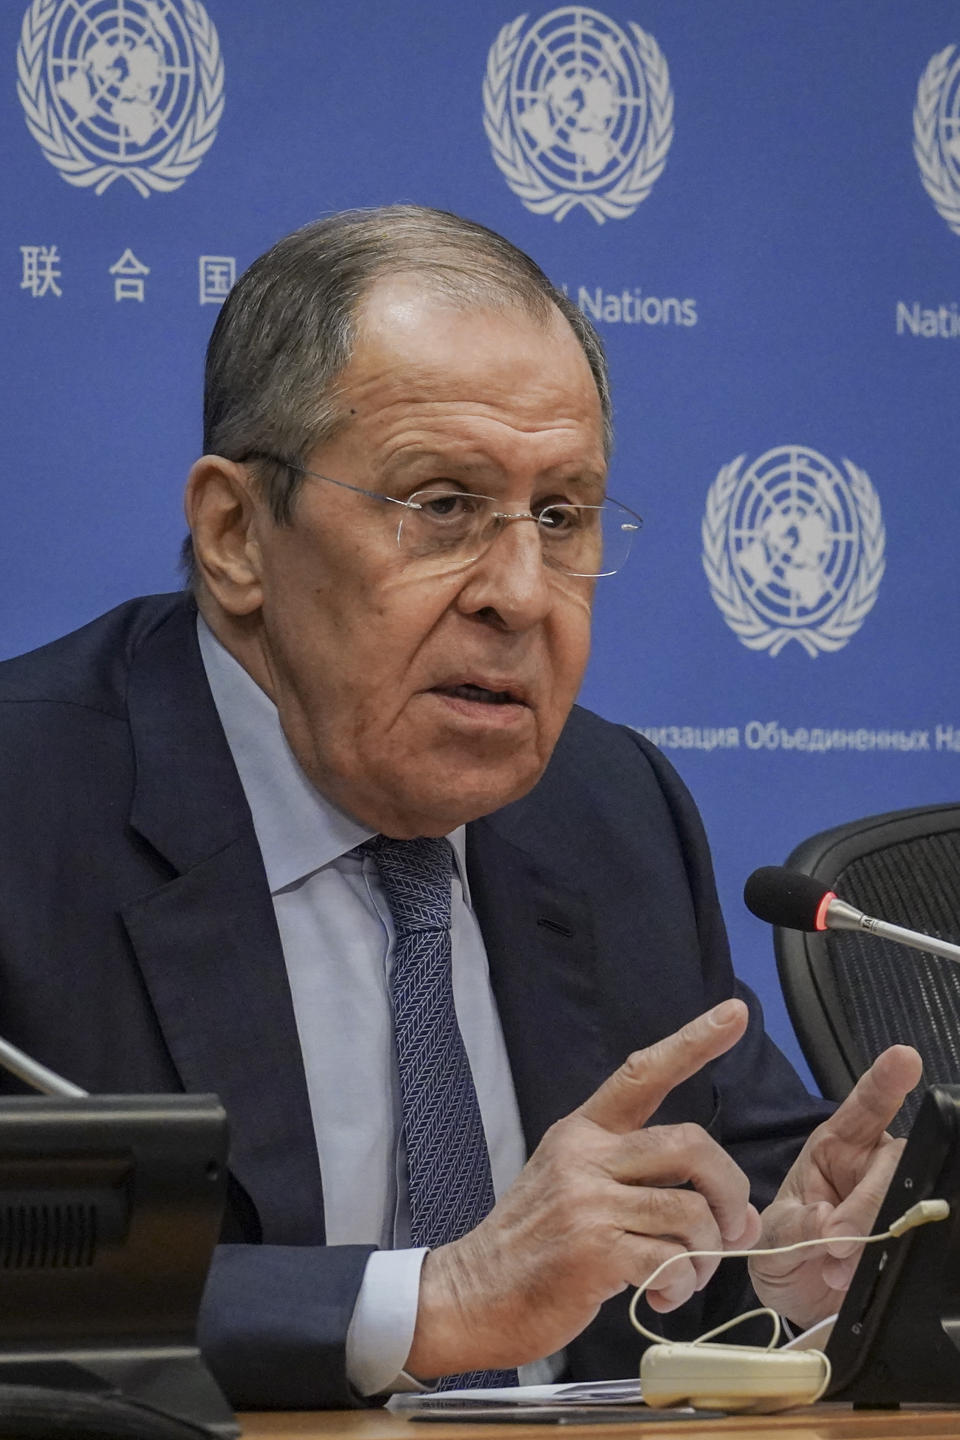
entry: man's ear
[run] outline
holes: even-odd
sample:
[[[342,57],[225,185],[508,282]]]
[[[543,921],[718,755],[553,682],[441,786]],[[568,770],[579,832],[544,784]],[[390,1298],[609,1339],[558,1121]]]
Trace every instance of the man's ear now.
[[[197,567],[206,588],[227,613],[238,616],[255,613],[262,603],[261,554],[257,536],[259,513],[262,507],[254,495],[249,475],[243,466],[219,456],[207,454],[196,461],[188,477],[184,502],[187,521],[190,528]]]

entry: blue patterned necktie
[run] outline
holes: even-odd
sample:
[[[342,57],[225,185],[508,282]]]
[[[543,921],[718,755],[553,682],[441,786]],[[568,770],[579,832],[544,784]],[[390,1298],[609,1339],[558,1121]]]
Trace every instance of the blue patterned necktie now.
[[[489,1157],[473,1078],[455,1011],[452,982],[451,911],[452,852],[448,840],[427,838],[400,841],[379,836],[358,848],[376,861],[394,924],[395,944],[392,995],[403,1130],[408,1174],[411,1246],[435,1248],[463,1237],[493,1208],[494,1196]],[[440,1389],[516,1385],[516,1371],[479,1371],[444,1377]]]

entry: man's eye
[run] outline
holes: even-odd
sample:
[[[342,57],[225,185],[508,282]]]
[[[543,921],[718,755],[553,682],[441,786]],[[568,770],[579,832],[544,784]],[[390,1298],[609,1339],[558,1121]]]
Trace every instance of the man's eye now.
[[[422,514],[425,518],[438,521],[448,521],[471,517],[477,510],[475,497],[465,493],[450,493],[432,494],[426,493],[411,498],[419,507]]]
[[[542,532],[548,532],[552,534],[561,534],[575,530],[582,526],[582,513],[579,507],[565,504],[557,504],[543,507],[538,514],[538,523]]]

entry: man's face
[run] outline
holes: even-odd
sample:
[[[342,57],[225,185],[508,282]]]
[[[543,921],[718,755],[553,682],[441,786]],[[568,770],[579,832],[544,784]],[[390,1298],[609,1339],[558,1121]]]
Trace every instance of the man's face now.
[[[256,676],[277,702],[284,731],[301,765],[322,793],[355,818],[395,838],[442,834],[525,794],[540,777],[573,703],[588,655],[592,583],[544,567],[536,527],[528,521],[507,522],[487,552],[469,565],[442,570],[397,546],[401,508],[310,478],[304,480],[290,526],[276,526],[260,506],[255,524],[262,589]],[[337,388],[350,420],[334,440],[316,449],[305,461],[310,470],[403,500],[426,487],[491,495],[505,512],[536,510],[548,500],[601,501],[605,478],[600,403],[581,347],[559,311],[545,325],[521,311],[459,310],[428,297],[418,281],[398,276],[375,284],[362,310],[357,349]]]

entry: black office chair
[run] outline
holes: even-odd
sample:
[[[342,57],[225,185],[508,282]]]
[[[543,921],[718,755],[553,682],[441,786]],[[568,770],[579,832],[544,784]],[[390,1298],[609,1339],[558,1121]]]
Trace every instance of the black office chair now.
[[[924,1083],[910,1097],[892,1129],[899,1135],[908,1131],[926,1086],[937,1082],[960,1083],[960,964],[857,932],[833,931],[810,934],[775,927],[774,939],[778,970],[789,1014],[810,1068],[825,1097],[842,1100],[875,1057],[891,1043],[914,1044],[924,1060]],[[893,812],[842,825],[804,840],[792,853],[786,865],[817,877],[844,899],[866,913],[936,937],[960,943],[960,805],[941,805]]]

